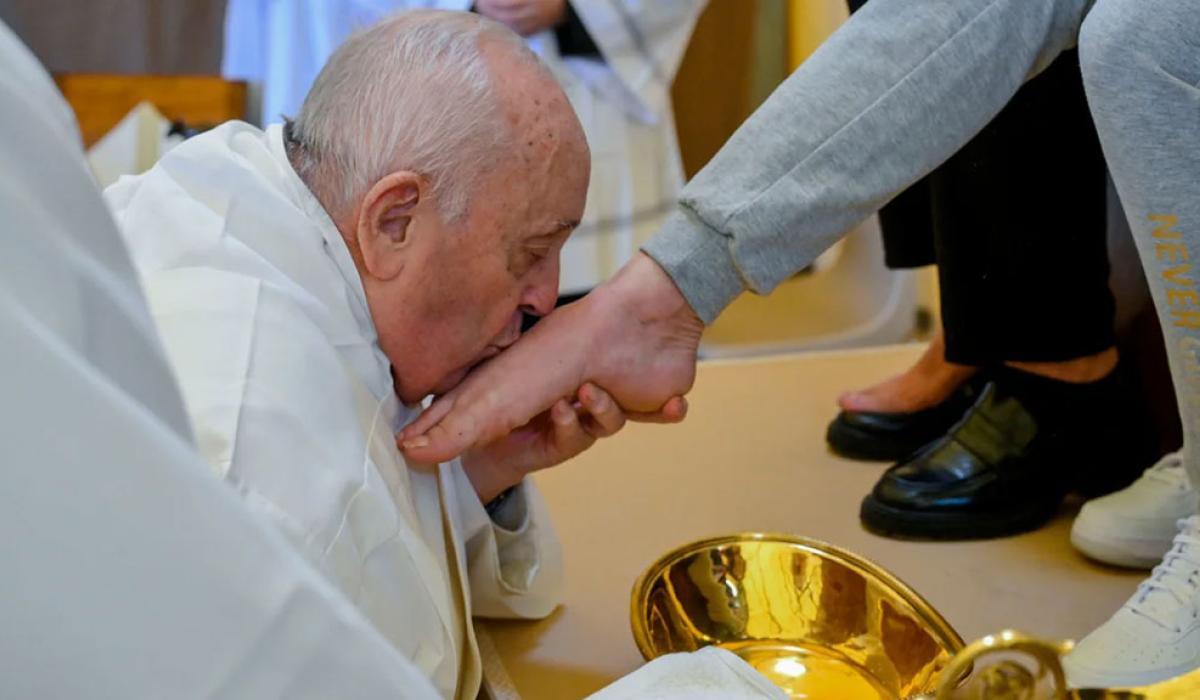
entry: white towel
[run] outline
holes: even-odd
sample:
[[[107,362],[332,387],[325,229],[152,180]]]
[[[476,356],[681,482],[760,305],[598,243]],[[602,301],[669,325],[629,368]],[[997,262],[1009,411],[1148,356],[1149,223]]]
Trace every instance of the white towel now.
[[[87,156],[89,166],[98,185],[102,189],[114,183],[123,175],[137,175],[151,168],[164,153],[184,139],[180,136],[169,136],[171,123],[148,102],[140,102],[115,126],[89,149]]]
[[[707,647],[696,652],[672,654],[660,657],[591,696],[589,700],[642,700],[650,698],[657,700],[787,700],[787,695],[736,655],[726,650],[715,647]]]

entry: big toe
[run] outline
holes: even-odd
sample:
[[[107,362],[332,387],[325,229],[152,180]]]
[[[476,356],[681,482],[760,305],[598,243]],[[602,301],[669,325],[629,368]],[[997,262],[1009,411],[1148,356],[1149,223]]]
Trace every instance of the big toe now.
[[[863,391],[852,391],[844,393],[839,397],[838,402],[841,409],[845,411],[869,411],[874,409],[874,404],[877,403],[871,395]]]

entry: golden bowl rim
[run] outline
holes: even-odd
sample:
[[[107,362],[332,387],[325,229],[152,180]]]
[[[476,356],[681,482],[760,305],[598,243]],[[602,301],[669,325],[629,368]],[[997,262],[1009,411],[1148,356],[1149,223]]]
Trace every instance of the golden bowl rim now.
[[[763,532],[747,532],[735,534],[707,537],[678,546],[659,557],[639,575],[631,591],[630,620],[635,642],[644,660],[653,660],[648,632],[640,622],[641,601],[645,599],[648,583],[672,561],[698,550],[741,542],[774,542],[799,546],[816,554],[823,555],[849,567],[858,569],[898,593],[913,607],[914,611],[930,629],[936,630],[949,656],[953,656],[967,646],[964,640],[942,615],[922,596],[900,578],[868,559],[849,550],[814,538],[783,533]]]

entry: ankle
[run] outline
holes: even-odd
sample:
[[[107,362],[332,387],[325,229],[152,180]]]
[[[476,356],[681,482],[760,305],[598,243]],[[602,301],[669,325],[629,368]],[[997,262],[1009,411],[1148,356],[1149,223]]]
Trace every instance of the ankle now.
[[[910,370],[914,375],[922,377],[925,382],[942,387],[951,387],[956,388],[974,376],[979,370],[977,366],[957,364],[942,360],[936,363],[919,363]]]
[[[1117,366],[1119,359],[1118,350],[1114,347],[1096,354],[1061,362],[1026,362],[1010,361],[1005,363],[1008,367],[1054,380],[1072,383],[1087,383],[1101,380],[1109,375]]]
[[[910,413],[932,408],[945,402],[979,370],[974,366],[950,365],[937,371],[927,372],[915,366],[876,385],[857,391],[846,392],[839,397],[838,403],[841,410],[858,411],[870,411],[894,413]]]
[[[703,331],[705,324],[693,309],[670,275],[652,258],[644,253],[638,253],[610,280],[596,288],[592,293],[613,298],[615,306],[643,323],[666,322],[699,333]]]

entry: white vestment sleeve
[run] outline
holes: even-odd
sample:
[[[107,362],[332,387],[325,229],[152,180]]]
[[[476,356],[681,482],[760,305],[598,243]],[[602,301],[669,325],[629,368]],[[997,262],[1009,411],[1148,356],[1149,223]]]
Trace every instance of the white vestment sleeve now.
[[[126,252],[90,178],[67,110],[49,78],[8,29],[0,22],[0,166],[11,176],[0,179],[0,207],[6,232],[0,244],[0,440],[5,470],[0,502],[0,684],[4,696],[18,698],[438,698],[429,683],[275,533],[248,513],[228,487],[213,478],[190,442],[186,419]]]
[[[658,119],[664,115],[670,104],[670,89],[700,13],[707,0],[572,0],[572,6],[600,50],[606,62],[630,92],[637,97],[647,117]]]
[[[519,485],[502,507],[496,523],[489,517],[460,465],[456,462],[453,467],[458,504],[457,510],[462,520],[459,525],[465,545],[473,614],[479,617],[536,619],[549,615],[562,601],[565,586],[561,546],[554,531],[545,505],[534,484],[527,479]]]

